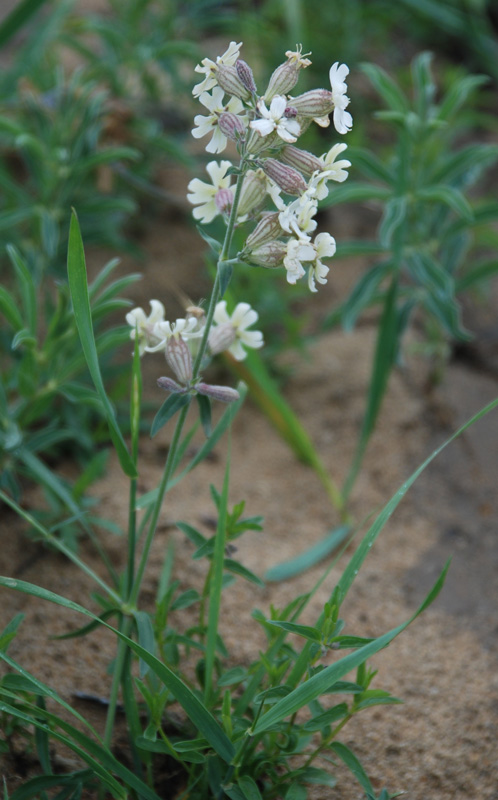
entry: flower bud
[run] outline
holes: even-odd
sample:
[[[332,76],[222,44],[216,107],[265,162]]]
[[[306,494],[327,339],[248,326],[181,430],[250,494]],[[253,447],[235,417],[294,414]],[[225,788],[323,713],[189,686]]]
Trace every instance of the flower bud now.
[[[277,240],[272,240],[256,248],[249,253],[248,260],[252,263],[267,268],[273,268],[282,266],[284,258],[288,252],[284,242]]]
[[[276,159],[267,158],[262,166],[264,172],[285,192],[291,195],[300,196],[307,188],[306,182],[300,173],[294,168],[282,163]]]
[[[220,87],[227,93],[233,96],[238,97],[243,100],[249,100],[251,97],[251,93],[245,86],[240,79],[234,66],[219,65],[216,71],[216,79]]]
[[[323,169],[323,162],[310,152],[300,149],[292,145],[286,145],[280,152],[279,157],[287,164],[295,168],[305,175],[310,176],[315,172]]]
[[[188,391],[187,387],[179,385],[176,381],[168,377],[160,377],[157,381],[157,385],[162,388],[169,392],[177,394],[184,394]]]
[[[226,351],[232,345],[236,338],[236,329],[229,321],[212,327],[209,333],[208,343],[211,354],[214,355]]]
[[[235,389],[229,387],[216,385],[212,385],[201,382],[199,382],[194,387],[199,394],[205,395],[226,403],[234,402],[240,398],[239,392]]]
[[[218,118],[218,127],[225,136],[233,141],[237,141],[243,137],[246,132],[246,128],[239,116],[231,112],[222,112]]]
[[[266,91],[264,95],[264,99],[268,104],[275,95],[285,95],[289,93],[297,83],[300,69],[298,63],[288,60],[276,68],[271,77]]]
[[[251,249],[257,248],[266,243],[276,239],[281,235],[282,231],[279,221],[279,212],[271,212],[265,214],[255,228],[247,238],[245,245]]]
[[[292,99],[292,107],[296,109],[299,114],[306,117],[317,118],[325,116],[331,113],[334,109],[334,105],[332,92],[322,89],[317,89],[306,92]]]
[[[222,214],[230,212],[233,202],[233,194],[231,190],[227,188],[222,188],[217,191],[214,198],[215,204],[218,210]]]
[[[247,142],[246,148],[248,153],[254,154],[258,154],[271,149],[282,144],[282,141],[275,131],[264,137],[259,134],[255,129],[251,129]]]
[[[243,84],[248,90],[251,94],[255,94],[257,92],[257,88],[254,79],[253,73],[251,69],[247,63],[241,59],[238,59],[235,65],[237,74]]]
[[[265,199],[267,191],[267,180],[262,170],[258,169],[249,171],[246,175],[243,182],[238,207],[238,215],[243,216],[249,213],[259,206]]]
[[[188,384],[191,380],[193,375],[192,368],[192,360],[190,351],[188,345],[180,336],[173,335],[167,339],[165,353],[166,361],[178,379],[182,384]]]

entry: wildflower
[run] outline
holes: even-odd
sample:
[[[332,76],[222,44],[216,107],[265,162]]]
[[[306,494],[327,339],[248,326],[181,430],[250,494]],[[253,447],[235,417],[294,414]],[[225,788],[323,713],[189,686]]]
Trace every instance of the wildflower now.
[[[219,301],[216,306],[214,314],[214,320],[216,324],[211,330],[209,336],[209,345],[212,355],[228,350],[238,362],[247,357],[243,346],[250,348],[258,349],[263,346],[263,334],[259,331],[252,331],[246,330],[258,320],[258,313],[247,303],[238,303],[231,316],[227,313],[226,301]]]
[[[324,199],[328,194],[327,181],[332,180],[338,182],[342,182],[346,180],[348,176],[347,168],[352,165],[348,160],[334,161],[338,154],[348,147],[345,143],[340,143],[332,147],[328,154],[324,154],[320,160],[321,164],[320,169],[313,173],[308,185],[308,191],[314,191],[314,197],[318,200]]]
[[[227,111],[233,114],[239,114],[244,108],[240,99],[233,97],[225,104],[223,100],[225,92],[219,87],[214,87],[212,94],[203,91],[198,100],[211,112],[209,116],[196,115],[194,119],[195,127],[192,131],[193,138],[200,138],[212,133],[212,138],[205,148],[207,152],[214,153],[220,153],[225,149],[227,142],[227,138],[218,125],[220,116]]]
[[[292,238],[287,242],[286,255],[283,262],[287,272],[287,281],[292,284],[295,284],[297,280],[304,276],[306,273],[302,263],[315,260],[316,254],[314,247],[308,242],[303,241],[299,239]]]
[[[154,299],[150,301],[151,312],[147,318],[143,309],[139,307],[136,308],[126,314],[126,321],[131,327],[130,337],[133,341],[137,334],[139,341],[139,352],[141,356],[150,346],[157,345],[160,339],[154,332],[155,324],[164,320],[165,312],[164,305],[159,301]]]
[[[192,337],[195,338],[202,335],[202,330],[199,330],[198,321],[195,317],[188,317],[187,319],[183,318],[179,318],[174,322],[164,321],[160,321],[155,324],[153,332],[158,344],[148,346],[144,349],[148,352],[156,352],[161,350],[165,350],[169,339],[173,337],[177,339],[180,337],[185,341]]]
[[[247,90],[252,94],[256,94],[257,88],[254,79],[253,73],[249,65],[245,61],[238,59],[235,65],[236,71],[239,78]]]
[[[212,179],[212,185],[195,178],[188,185],[189,193],[186,198],[194,205],[198,205],[198,208],[194,208],[193,213],[194,218],[199,220],[204,223],[210,223],[217,215],[221,213],[216,201],[217,196],[220,191],[230,189],[231,177],[225,174],[231,165],[229,161],[224,160],[220,162],[212,161],[207,164],[206,169]]]
[[[346,95],[347,87],[345,79],[349,73],[349,68],[344,64],[339,65],[339,62],[335,62],[329,70],[329,75],[332,91],[334,107],[333,117],[334,125],[339,134],[344,134],[350,131],[352,127],[353,121],[351,114],[345,110],[349,104],[350,100]]]
[[[330,258],[336,253],[336,244],[335,239],[329,234],[324,232],[318,234],[315,238],[313,245],[315,256],[312,264],[308,269],[308,284],[311,292],[317,292],[315,281],[321,284],[327,283],[326,277],[330,269],[320,260],[323,258]]]
[[[258,100],[257,109],[261,118],[250,122],[250,127],[258,132],[260,136],[264,137],[275,131],[282,140],[288,143],[292,143],[296,141],[301,131],[299,123],[294,119],[286,116],[287,102],[286,98],[280,95],[277,95],[272,99],[269,110],[263,99]]]
[[[242,43],[236,43],[232,41],[228,48],[222,56],[217,57],[216,62],[214,62],[208,58],[203,59],[200,65],[195,66],[195,71],[205,75],[204,80],[193,88],[192,92],[195,97],[199,97],[203,92],[208,91],[218,84],[216,74],[221,65],[229,66],[233,66],[239,57],[239,53]]]
[[[279,220],[282,230],[289,234],[293,234],[299,239],[303,241],[309,241],[309,234],[315,230],[317,223],[313,218],[317,210],[317,201],[312,195],[313,190],[302,193],[304,194],[286,206],[280,199],[275,197],[274,199],[279,200],[276,206],[280,209]]]
[[[311,176],[314,172],[323,168],[323,162],[313,154],[307,151],[298,148],[292,145],[286,145],[279,154],[279,158],[285,163],[297,169],[304,175]]]

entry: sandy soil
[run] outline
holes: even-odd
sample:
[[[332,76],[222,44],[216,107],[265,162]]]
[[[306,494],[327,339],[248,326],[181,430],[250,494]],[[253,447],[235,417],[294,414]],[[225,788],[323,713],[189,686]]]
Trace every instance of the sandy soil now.
[[[404,699],[404,705],[367,710],[345,729],[343,741],[357,752],[377,789],[404,790],[409,800],[498,800],[497,727],[498,720],[497,623],[498,579],[496,465],[498,458],[498,412],[493,412],[451,445],[421,477],[381,534],[342,609],[350,634],[377,636],[408,618],[437,576],[447,558],[454,559],[447,582],[438,600],[394,644],[371,661],[379,673],[374,684]],[[428,454],[465,420],[496,395],[496,331],[492,316],[485,346],[450,364],[441,387],[427,391],[427,366],[409,357],[404,371],[395,374],[352,499],[352,511],[358,521],[377,511]],[[338,521],[314,472],[296,460],[259,410],[248,401],[233,426],[231,501],[247,500],[247,513],[265,516],[264,532],[249,533],[238,542],[238,558],[258,574],[318,542]],[[361,419],[375,329],[371,318],[350,335],[337,330],[320,337],[303,357],[286,354],[285,365],[293,368],[283,393],[300,418],[336,482],[344,480]],[[105,631],[96,631],[85,639],[65,642],[50,638],[82,623],[75,615],[11,591],[1,590],[1,625],[20,610],[27,616],[10,654],[101,726],[103,712],[74,698],[76,691],[108,696],[110,679],[107,670],[115,645]],[[170,541],[175,545],[176,575],[184,589],[202,583],[205,564],[191,561],[192,547],[175,526],[176,520],[185,520],[209,532],[213,514],[208,483],[221,488],[227,444],[222,440],[212,457],[168,494],[141,599],[144,607],[152,608],[163,557]],[[197,297],[204,291],[201,246],[187,222],[167,215],[144,231],[143,248],[147,255],[147,277],[136,289],[137,304],[164,293],[164,286],[174,280],[187,295]],[[37,583],[95,609],[87,594],[94,589],[70,562],[28,540],[16,516],[4,510],[0,523],[2,540],[1,573]],[[260,590],[239,580],[224,596],[223,633],[231,654],[231,664],[252,662],[263,640],[249,613],[254,606],[268,612],[271,603],[280,607],[315,584],[326,567],[325,563],[293,579]],[[127,484],[113,458],[105,478],[94,487],[100,514],[125,525]],[[167,427],[154,441],[143,440],[140,491],[152,489],[159,477],[170,432]],[[315,308],[318,318],[368,264],[337,262]],[[313,800],[361,798],[361,790],[339,766],[337,789],[313,791]],[[302,622],[313,624],[345,564],[352,546],[309,605]],[[4,759],[3,769],[10,791],[19,784],[29,765],[20,751],[15,759]],[[160,404],[163,398],[154,385],[163,364],[150,358],[145,371],[148,395]],[[117,567],[123,565],[124,544],[119,538],[102,530],[101,537]],[[88,542],[81,542],[81,555],[98,571],[102,568]],[[350,217],[335,214],[334,231],[358,224]],[[188,624],[188,612],[176,612],[179,628]],[[483,317],[470,309],[470,324]]]

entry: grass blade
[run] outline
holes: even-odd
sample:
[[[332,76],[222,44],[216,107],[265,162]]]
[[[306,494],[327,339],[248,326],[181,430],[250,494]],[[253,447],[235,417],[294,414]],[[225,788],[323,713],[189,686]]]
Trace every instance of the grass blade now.
[[[93,329],[88,287],[86,267],[84,251],[80,228],[76,214],[73,209],[71,220],[69,237],[67,265],[69,286],[72,300],[75,319],[79,334],[83,351],[91,376],[104,408],[112,440],[123,470],[130,477],[137,477],[136,469],[117,423],[114,410],[108,397],[102,379]]]

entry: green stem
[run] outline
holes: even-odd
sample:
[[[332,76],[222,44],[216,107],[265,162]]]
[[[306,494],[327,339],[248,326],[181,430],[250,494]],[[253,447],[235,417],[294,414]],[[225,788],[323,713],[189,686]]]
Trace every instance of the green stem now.
[[[104,743],[107,748],[110,749],[113,731],[120,685],[128,647],[126,643],[120,639],[118,644],[118,648],[111,687],[109,702],[104,735]],[[121,632],[128,636],[131,632],[133,621],[130,617],[124,617],[121,622],[119,628]]]

